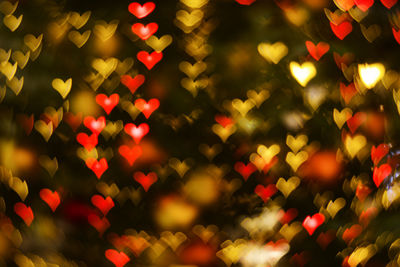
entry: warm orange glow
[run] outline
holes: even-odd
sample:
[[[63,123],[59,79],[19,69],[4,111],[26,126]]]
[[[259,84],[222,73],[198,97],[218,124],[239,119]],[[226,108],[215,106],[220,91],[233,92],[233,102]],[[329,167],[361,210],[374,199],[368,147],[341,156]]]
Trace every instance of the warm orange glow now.
[[[71,109],[72,113],[76,114],[80,112],[82,112],[83,116],[96,116],[101,113],[100,112],[101,107],[95,102],[95,94],[90,91],[82,91],[72,97],[71,102]]]
[[[175,229],[185,228],[189,226],[198,214],[198,209],[194,206],[190,204],[180,197],[178,196],[171,195],[162,198],[159,202],[156,209],[155,214],[155,218],[158,224],[161,228],[170,230]]]
[[[186,247],[181,251],[180,256],[181,259],[184,264],[190,264],[207,265],[214,261],[216,252],[214,248],[208,245],[201,243],[196,243],[190,245]]]
[[[207,205],[212,203],[216,201],[219,195],[218,186],[217,182],[214,178],[209,175],[205,173],[196,173],[191,176],[189,180],[184,187],[184,191],[188,198],[193,201],[201,205]]]
[[[98,37],[94,43],[94,47],[95,51],[99,53],[104,57],[109,57],[115,55],[119,49],[120,45],[120,41],[118,37],[115,35],[112,36],[112,37],[105,41],[103,41],[100,39]]]
[[[337,161],[336,153],[332,151],[321,151],[312,155],[307,161],[300,169],[302,176],[312,179],[319,182],[326,182],[328,183],[336,181],[340,178],[341,167],[342,169],[341,163]]]

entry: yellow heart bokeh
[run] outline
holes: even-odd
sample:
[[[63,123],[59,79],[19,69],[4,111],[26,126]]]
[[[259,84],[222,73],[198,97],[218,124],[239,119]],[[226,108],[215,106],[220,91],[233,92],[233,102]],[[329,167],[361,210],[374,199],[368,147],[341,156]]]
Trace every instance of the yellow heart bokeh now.
[[[287,156],[286,157],[286,162],[290,165],[294,172],[296,172],[301,165],[308,159],[308,153],[305,151],[301,151],[296,154],[295,154],[292,152],[288,152]]]
[[[261,108],[260,107],[265,100],[267,100],[270,96],[270,94],[268,90],[262,90],[258,92],[254,90],[250,90],[248,91],[247,92],[247,97],[253,101],[257,108]]]
[[[106,79],[107,79],[110,74],[117,68],[118,64],[119,61],[115,58],[112,57],[105,60],[104,60],[100,58],[94,59],[92,62],[92,67]]]
[[[257,152],[262,158],[264,160],[266,164],[270,163],[270,162],[274,156],[275,157],[280,151],[280,146],[276,144],[270,145],[272,146],[267,147],[264,145],[259,145],[257,149]]]
[[[7,80],[12,80],[16,72],[18,65],[16,61],[14,64],[9,63],[11,62],[8,62],[0,64],[0,72],[4,74],[6,76]]]
[[[230,136],[234,133],[235,133],[237,129],[235,125],[231,125],[224,127],[222,125],[218,124],[214,124],[212,127],[212,131],[217,135],[219,136],[223,143],[225,143]]]
[[[306,62],[301,65],[298,63],[294,61],[290,62],[290,70],[293,76],[301,86],[305,87],[308,83],[317,73],[316,69],[313,63],[311,62]]]
[[[151,35],[146,41],[145,39],[146,44],[152,48],[155,51],[161,52],[162,51],[172,43],[173,39],[171,35],[165,35],[159,38],[155,37],[157,36]]]
[[[246,117],[247,114],[255,105],[254,101],[251,99],[247,99],[247,100],[243,102],[243,101],[239,99],[236,99],[232,100],[232,107],[236,110],[242,115],[240,116]]]
[[[367,140],[364,136],[360,135],[356,135],[352,137],[349,135],[347,135],[345,139],[345,145],[346,149],[349,154],[351,158],[354,158],[361,149],[367,144]]]
[[[40,120],[39,120],[34,123],[34,125],[35,129],[40,133],[45,140],[47,142],[48,142],[53,133],[53,123],[50,121],[47,125],[44,121]]]
[[[22,21],[23,16],[22,14],[17,18],[13,15],[8,15],[3,18],[3,22],[5,26],[13,32],[18,28]]]
[[[2,1],[0,4],[0,11],[6,16],[14,13],[18,5],[19,1],[17,1],[13,4],[9,1]]]
[[[92,31],[88,30],[83,33],[81,35],[81,33],[77,31],[73,31],[69,32],[68,36],[69,40],[75,44],[78,48],[81,48],[88,40],[91,34],[91,32]]]
[[[62,80],[58,78],[52,80],[52,87],[61,95],[64,100],[69,93],[71,89],[72,85],[72,78],[67,79],[65,82]]]
[[[179,69],[184,73],[190,78],[194,80],[195,79],[199,76],[198,75],[205,71],[207,67],[207,64],[201,61],[197,62],[194,64],[193,65],[186,61],[184,61],[179,64]]]
[[[346,121],[351,118],[353,112],[352,111],[350,108],[346,108],[339,112],[340,111],[335,108],[333,111],[333,118],[335,122],[339,129],[341,129]]]
[[[285,197],[286,198],[298,187],[300,183],[300,179],[299,178],[294,176],[294,177],[289,178],[287,181],[283,178],[279,178],[276,184],[277,189],[282,193]]]
[[[176,19],[180,22],[185,26],[188,27],[192,27],[194,26],[201,21],[204,15],[204,13],[200,10],[196,9],[198,10],[193,10],[193,11],[189,13],[189,12],[185,10],[181,10],[177,11],[176,15]]]
[[[22,69],[27,65],[30,55],[30,51],[27,51],[26,54],[24,54],[20,51],[14,51],[12,54],[11,58],[15,61],[13,62],[17,62],[19,68]]]
[[[275,64],[278,64],[281,59],[288,54],[288,49],[286,45],[281,42],[277,42],[273,44],[267,43],[260,43],[257,48],[260,55],[264,57],[266,60]]]
[[[308,141],[308,137],[305,135],[298,135],[295,137],[294,137],[291,135],[287,135],[286,142],[286,143],[291,150],[295,153],[297,153],[300,149],[306,145]]]
[[[365,63],[367,64],[359,64],[358,67],[358,72],[362,82],[369,89],[374,88],[376,84],[381,80],[385,73],[385,69],[384,65],[380,63],[369,64]]]
[[[202,7],[210,1],[208,0],[180,0],[182,3],[189,7],[194,9],[198,9]]]
[[[79,29],[85,25],[89,19],[91,15],[91,11],[87,11],[81,15],[79,13],[75,12],[73,12],[69,13],[68,21],[70,25],[71,25],[76,29],[78,30]]]
[[[25,34],[24,41],[25,44],[32,52],[37,50],[41,44],[43,38],[43,34],[41,34],[37,37],[31,34],[27,34],[26,36]]]
[[[95,26],[93,30],[95,35],[101,40],[104,42],[110,39],[114,34],[118,27],[119,21],[117,20],[112,20],[112,21],[108,23],[102,20],[101,21],[97,21]]]
[[[8,79],[6,82],[7,86],[17,95],[19,94],[22,89],[24,82],[24,77],[22,76],[19,80],[17,77],[13,77],[10,81]]]

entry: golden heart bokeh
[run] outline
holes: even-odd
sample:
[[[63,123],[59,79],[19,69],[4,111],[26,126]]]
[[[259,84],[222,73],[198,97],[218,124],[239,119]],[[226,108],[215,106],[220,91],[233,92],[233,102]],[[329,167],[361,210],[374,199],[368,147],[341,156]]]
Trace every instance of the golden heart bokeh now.
[[[56,157],[55,156],[52,160],[49,156],[45,155],[41,155],[38,159],[39,164],[49,173],[52,178],[58,170],[58,161]]]
[[[18,63],[16,62],[13,64],[9,63],[11,62],[8,62],[0,64],[0,72],[4,74],[6,76],[7,80],[12,80],[17,70]]]
[[[47,124],[43,121],[41,120],[39,120],[34,123],[34,127],[42,136],[45,140],[47,142],[48,142],[53,133],[53,124],[51,121]]]
[[[13,77],[11,80],[7,80],[6,83],[6,85],[16,94],[14,95],[18,95],[22,89],[24,82],[24,77],[22,76],[19,80],[17,77]]]
[[[283,178],[279,178],[277,182],[276,181],[276,185],[277,189],[285,196],[286,199],[300,184],[300,180],[299,178],[294,176],[295,177],[292,177],[287,180],[286,180]]]
[[[197,62],[194,64],[193,65],[186,61],[184,61],[179,64],[179,69],[184,73],[191,79],[193,80],[197,78],[198,76],[199,75],[206,70],[207,66],[207,64],[201,61]]]
[[[93,31],[96,36],[102,41],[104,42],[108,40],[113,36],[116,31],[118,27],[119,21],[117,20],[113,20],[108,23],[106,21],[100,20],[101,21],[97,21],[95,26],[94,27]]]
[[[300,65],[299,63],[292,61],[289,66],[290,66],[290,70],[292,75],[301,86],[305,87],[311,79],[315,77],[317,73],[316,69],[313,63],[311,62],[304,62],[304,63]]]
[[[94,59],[92,62],[92,66],[98,73],[102,75],[103,78],[107,79],[110,74],[117,68],[118,64],[119,61],[115,58],[112,58],[112,57],[105,60],[104,60],[100,58]]]
[[[176,171],[181,178],[182,178],[191,167],[192,164],[190,159],[188,159],[181,161],[179,159],[175,158],[170,158],[168,162],[169,166]]]
[[[288,152],[287,156],[286,157],[286,161],[291,167],[294,172],[296,172],[301,165],[308,159],[308,153],[305,151],[301,151],[296,154],[295,154],[292,152]]]
[[[88,21],[91,15],[91,11],[87,11],[80,15],[79,13],[75,12],[71,12],[67,18],[68,19],[68,23],[78,30],[84,26]]]
[[[339,198],[334,201],[330,200],[326,208],[327,211],[331,217],[332,218],[334,218],[339,211],[344,208],[346,204],[346,200],[343,198]]]
[[[276,156],[280,151],[280,146],[276,144],[274,144],[268,147],[264,145],[259,145],[257,148],[257,152],[267,164],[271,162],[272,158]]]
[[[347,135],[344,142],[345,146],[346,149],[351,158],[354,158],[357,154],[367,143],[367,139],[362,135],[357,135],[353,136]]]
[[[369,64],[365,63],[367,64],[359,64],[358,67],[358,72],[362,82],[369,89],[374,88],[376,84],[381,80],[385,73],[385,69],[384,65],[380,63]]]
[[[190,12],[189,12],[185,10],[181,10],[177,11],[176,15],[176,19],[180,22],[185,26],[188,27],[192,27],[194,26],[201,21],[204,15],[204,14],[201,10],[197,9]]]
[[[13,14],[18,6],[19,2],[20,1],[14,1],[16,2],[12,3],[8,1],[4,1],[0,3],[0,12],[2,12],[5,16]]]
[[[335,108],[333,111],[333,118],[335,122],[339,129],[341,129],[346,121],[351,118],[353,113],[351,109],[350,108],[346,108],[341,111],[340,111]]]
[[[268,61],[275,64],[278,64],[282,58],[286,56],[288,53],[288,49],[286,45],[281,42],[277,42],[273,44],[267,43],[260,43],[258,46],[258,52]]]
[[[91,32],[92,31],[88,30],[81,34],[81,33],[77,31],[73,31],[69,32],[68,36],[69,40],[75,44],[78,48],[81,48],[88,40],[91,34]]]
[[[230,125],[226,127],[221,126],[223,125],[218,124],[214,124],[212,127],[212,131],[217,135],[219,136],[223,143],[225,143],[230,136],[235,133],[237,129],[235,125]]]
[[[26,36],[25,34],[24,41],[25,44],[32,52],[37,50],[41,44],[42,43],[43,35],[44,34],[41,34],[37,37],[31,34],[27,34]]]
[[[23,15],[21,14],[18,18],[13,15],[8,15],[3,18],[3,22],[5,26],[13,32],[19,27],[22,21]]]
[[[172,43],[173,39],[171,35],[165,35],[159,38],[155,37],[157,36],[152,35],[147,39],[145,40],[146,44],[152,48],[155,51],[161,52]]]
[[[72,78],[67,79],[65,82],[62,79],[56,78],[52,80],[52,87],[61,95],[63,99],[65,99],[69,93],[72,87]]]
[[[132,67],[134,63],[134,60],[132,58],[128,57],[129,58],[125,58],[122,62],[118,60],[118,64],[115,70],[116,73],[120,75],[123,75],[127,73]]]
[[[308,138],[306,135],[300,134],[295,137],[289,134],[286,139],[286,143],[291,150],[295,153],[296,153],[307,144],[308,140]]]
[[[246,94],[249,99],[252,100],[257,108],[261,108],[260,107],[270,96],[270,92],[267,90],[262,90],[258,92],[254,90],[248,90]]]
[[[251,99],[246,99],[248,100],[243,101],[240,99],[236,99],[232,100],[232,107],[240,113],[242,117],[246,117],[247,113],[255,106],[255,102]]]
[[[24,69],[27,64],[30,57],[30,51],[27,51],[25,54],[21,51],[14,51],[11,57],[14,62],[17,62],[18,66],[20,69]]]
[[[209,2],[209,0],[180,0],[182,3],[189,7],[193,9],[199,9],[203,7],[203,6]]]
[[[195,80],[195,81],[189,78],[183,78],[181,81],[181,83],[182,87],[189,91],[193,96],[194,97],[196,97],[198,93],[198,90],[201,89],[206,88],[208,84],[208,79],[199,79]]]

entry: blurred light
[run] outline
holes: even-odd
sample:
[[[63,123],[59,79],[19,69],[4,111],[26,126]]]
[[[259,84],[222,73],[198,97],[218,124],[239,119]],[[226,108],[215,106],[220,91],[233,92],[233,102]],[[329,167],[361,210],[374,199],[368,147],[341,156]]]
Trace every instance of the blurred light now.
[[[170,195],[162,198],[158,203],[157,207],[155,211],[155,218],[159,226],[165,229],[175,229],[188,227],[196,217],[198,213],[198,209],[194,206],[190,204],[179,196]]]
[[[191,200],[198,204],[203,205],[207,205],[212,203],[216,201],[219,195],[217,180],[213,177],[206,173],[198,172],[194,172],[188,180],[184,187],[184,191],[187,197]]]

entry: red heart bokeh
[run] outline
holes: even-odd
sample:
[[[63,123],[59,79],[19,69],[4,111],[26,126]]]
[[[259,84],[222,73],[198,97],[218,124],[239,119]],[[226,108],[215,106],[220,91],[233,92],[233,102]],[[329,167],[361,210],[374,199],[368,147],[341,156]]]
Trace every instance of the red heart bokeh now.
[[[340,90],[342,97],[347,105],[351,100],[357,93],[358,92],[356,88],[355,87],[354,83],[350,83],[350,84],[346,86],[345,84],[341,82],[340,85]]]
[[[236,0],[236,2],[242,5],[250,5],[257,0]]]
[[[389,164],[385,163],[378,167],[375,167],[373,173],[373,181],[378,188],[385,178],[389,176],[392,170],[391,166]]]
[[[133,14],[135,16],[140,19],[145,17],[151,13],[155,8],[156,7],[154,3],[153,2],[149,2],[145,3],[142,5],[136,2],[132,2],[128,7],[129,12]]]
[[[307,231],[310,234],[308,235],[312,235],[317,228],[325,221],[325,217],[324,215],[320,213],[317,213],[312,216],[313,217],[307,216],[303,222],[303,226]]]
[[[51,190],[44,188],[46,189],[41,189],[39,193],[41,199],[45,202],[46,202],[53,212],[56,210],[60,203],[60,199],[59,195],[57,191],[53,192]]]
[[[155,33],[158,29],[158,24],[153,22],[146,25],[140,24],[142,23],[137,23],[133,24],[131,28],[132,32],[141,38],[142,40],[146,40]]]
[[[234,124],[234,120],[231,118],[227,116],[223,115],[217,115],[219,114],[215,115],[215,121],[219,124],[225,128],[230,125],[233,124]]]
[[[111,114],[110,113],[118,103],[119,101],[119,95],[117,94],[113,94],[108,97],[104,94],[98,94],[96,97],[96,102],[104,109],[107,114]]]
[[[77,139],[78,143],[82,145],[86,150],[90,151],[94,148],[95,148],[98,143],[98,136],[95,134],[93,134],[89,136],[85,133],[78,133],[77,135]]]
[[[113,249],[109,249],[105,251],[105,255],[107,259],[113,263],[116,267],[122,267],[131,260],[130,259],[124,252],[119,252]]]
[[[135,161],[141,156],[143,152],[141,146],[136,145],[131,148],[129,146],[125,145],[121,145],[118,150],[121,155],[127,160],[130,166],[132,166]]]
[[[133,178],[134,176],[135,181],[137,181],[143,188],[146,192],[148,191],[152,184],[153,185],[158,179],[157,174],[153,172],[151,172],[146,175],[142,172],[135,172]]]
[[[277,188],[276,188],[275,184],[271,184],[265,187],[262,185],[257,185],[255,188],[254,192],[265,202],[267,202],[271,196],[275,194],[277,192]]]
[[[27,207],[24,203],[20,202],[16,202],[14,206],[14,212],[24,221],[27,226],[30,226],[34,218],[34,216],[31,207]]]
[[[371,159],[375,165],[379,164],[379,163],[383,158],[385,156],[389,153],[389,149],[390,149],[389,145],[383,143],[379,145],[377,146],[379,147],[372,146],[371,151]]]
[[[358,8],[364,12],[365,12],[374,4],[374,0],[354,0],[354,2]]]
[[[160,103],[158,99],[154,98],[152,99],[151,99],[147,102],[143,99],[139,99],[135,100],[135,107],[141,111],[147,119],[148,119],[153,112],[160,106]]]
[[[114,207],[114,203],[112,199],[109,196],[105,198],[100,195],[93,195],[91,199],[92,204],[100,210],[104,216],[106,216],[110,209]]]
[[[309,41],[307,41],[305,42],[307,49],[312,57],[316,60],[319,61],[320,58],[329,51],[330,47],[330,45],[329,44],[324,42],[319,42],[316,46],[313,42]]]
[[[97,159],[93,158],[87,158],[85,162],[88,168],[92,170],[94,172],[98,179],[100,179],[102,175],[108,168],[108,164],[106,159],[104,158],[103,158],[98,161]]]
[[[387,9],[391,9],[397,2],[399,0],[381,0],[381,2]]]
[[[144,136],[149,132],[149,128],[148,124],[144,123],[143,123],[138,126],[132,123],[127,123],[124,128],[125,132],[131,136],[137,145],[138,144]]]
[[[351,22],[347,21],[343,21],[343,22],[337,25],[331,22],[330,23],[331,28],[334,34],[341,40],[342,40],[350,33],[351,33],[353,28]]]
[[[145,76],[140,74],[138,74],[133,78],[129,75],[123,75],[121,78],[121,83],[125,85],[131,92],[133,95],[137,89],[143,84],[145,80]]]
[[[346,122],[351,133],[354,134],[357,129],[366,121],[367,117],[367,115],[363,112],[358,112],[355,114],[349,119]]]
[[[137,59],[145,65],[149,70],[151,69],[161,60],[163,56],[162,52],[157,51],[153,51],[150,55],[148,52],[144,51],[141,51],[137,53]]]
[[[250,175],[256,171],[257,169],[255,165],[251,163],[251,162],[246,165],[242,162],[236,162],[234,166],[235,171],[236,171],[241,174],[244,180],[247,181]]]
[[[99,117],[97,120],[91,116],[88,116],[84,118],[84,125],[94,133],[94,134],[99,135],[106,125],[106,121],[104,116]]]
[[[98,232],[101,237],[105,231],[110,227],[110,224],[107,218],[105,217],[101,218],[96,214],[92,213],[88,215],[87,220],[88,218],[88,223],[94,227]]]
[[[366,199],[366,198],[372,191],[373,190],[366,185],[365,185],[360,182],[358,183],[356,190],[356,195],[358,199],[362,202]]]

